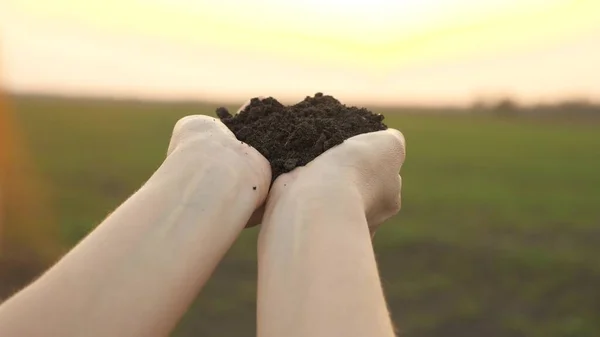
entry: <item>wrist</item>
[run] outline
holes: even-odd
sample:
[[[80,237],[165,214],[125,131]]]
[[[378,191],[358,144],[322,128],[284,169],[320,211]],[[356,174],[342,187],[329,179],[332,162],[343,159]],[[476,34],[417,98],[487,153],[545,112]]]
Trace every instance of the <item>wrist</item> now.
[[[263,203],[268,191],[271,179],[271,172],[269,162],[254,148],[233,138],[213,137],[203,135],[179,145],[168,156],[149,182],[154,181],[169,181],[175,184],[179,182],[186,186],[195,182],[191,178],[201,173],[207,177],[207,184],[211,185],[210,190],[205,193],[214,194],[213,198],[218,198],[219,191],[230,189],[244,191],[249,190],[256,200],[252,204],[256,207]]]
[[[276,180],[271,188],[269,199],[276,203],[280,200],[288,197],[305,200],[311,200],[333,203],[334,200],[339,200],[338,204],[351,205],[355,206],[362,205],[362,197],[359,190],[353,180],[346,173],[335,170],[319,170],[316,172],[309,166],[298,168],[291,172],[281,176]]]
[[[333,180],[326,181],[318,179],[308,179],[293,174],[279,178],[272,187],[267,202],[264,225],[270,226],[274,223],[281,224],[285,226],[296,225],[302,225],[302,221],[296,219],[310,219],[312,223],[322,220],[332,222],[330,226],[343,225],[349,220],[354,223],[356,219],[364,219],[365,213],[362,199],[357,189],[350,182],[342,183]]]

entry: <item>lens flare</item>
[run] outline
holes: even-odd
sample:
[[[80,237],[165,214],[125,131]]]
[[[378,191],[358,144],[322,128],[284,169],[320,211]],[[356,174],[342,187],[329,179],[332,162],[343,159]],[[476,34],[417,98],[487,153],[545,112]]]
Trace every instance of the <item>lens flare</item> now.
[[[22,269],[24,264],[28,266],[39,264],[45,264],[56,258],[60,251],[60,242],[57,229],[53,221],[42,184],[34,172],[36,171],[28,157],[22,136],[18,133],[17,120],[12,112],[9,98],[0,82],[0,270],[14,267]],[[1,274],[10,275],[10,271]]]

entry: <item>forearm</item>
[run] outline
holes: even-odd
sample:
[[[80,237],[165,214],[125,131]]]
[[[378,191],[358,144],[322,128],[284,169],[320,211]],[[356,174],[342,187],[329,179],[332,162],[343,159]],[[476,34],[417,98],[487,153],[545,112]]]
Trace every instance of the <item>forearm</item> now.
[[[201,157],[174,152],[147,183],[41,278],[0,307],[0,335],[8,336],[165,336],[174,327],[226,251],[243,228],[255,207],[255,200],[251,186],[252,182],[233,179],[233,175],[207,156]]]
[[[324,195],[296,197],[289,193],[275,202],[269,201],[259,240],[258,337],[293,336],[394,336],[393,330],[381,288],[369,232],[360,199],[350,193],[334,195],[335,201]]]

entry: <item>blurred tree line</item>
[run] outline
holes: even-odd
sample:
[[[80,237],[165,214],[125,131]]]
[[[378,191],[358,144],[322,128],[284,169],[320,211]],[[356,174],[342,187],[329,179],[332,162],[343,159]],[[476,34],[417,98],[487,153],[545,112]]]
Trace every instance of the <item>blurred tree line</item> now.
[[[522,105],[516,100],[510,97],[507,97],[496,100],[478,100],[473,103],[471,107],[473,111],[493,114],[501,116],[533,115],[544,116],[581,116],[600,117],[600,105],[587,99],[575,99],[554,103],[540,103],[532,105]]]

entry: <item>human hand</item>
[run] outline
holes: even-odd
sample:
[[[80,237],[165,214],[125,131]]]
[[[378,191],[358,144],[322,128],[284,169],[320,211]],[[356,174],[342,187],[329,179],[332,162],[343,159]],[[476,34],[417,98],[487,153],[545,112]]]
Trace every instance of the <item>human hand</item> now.
[[[299,167],[278,177],[271,188],[258,241],[258,286],[257,335],[263,337],[282,336],[394,336],[393,329],[386,306],[369,231],[373,234],[379,225],[400,210],[401,179],[398,173],[405,158],[405,142],[401,132],[390,129],[355,136],[328,150],[303,167]],[[339,310],[339,308],[352,308],[352,310]]]
[[[271,171],[269,163],[256,149],[236,139],[235,135],[221,122],[216,118],[200,115],[192,115],[180,119],[175,125],[167,153],[167,160],[177,152],[185,152],[185,156],[195,157],[201,160],[217,163],[213,169],[227,174],[215,174],[215,178],[236,180],[240,184],[233,184],[239,188],[252,190],[250,201],[254,205],[255,211],[245,227],[257,225],[262,218],[263,204],[268,194],[271,178]],[[178,165],[184,165],[190,162],[181,161]],[[210,190],[205,195],[210,198]]]
[[[279,200],[290,194],[316,199],[321,203],[323,208],[328,208],[328,204],[337,203],[342,199],[353,201],[346,207],[362,207],[370,230],[373,234],[377,227],[398,212],[401,205],[401,178],[398,173],[405,159],[405,140],[403,135],[395,129],[386,130],[358,135],[327,151],[304,167],[300,167],[279,177],[273,184],[267,204],[267,212],[277,204]]]

